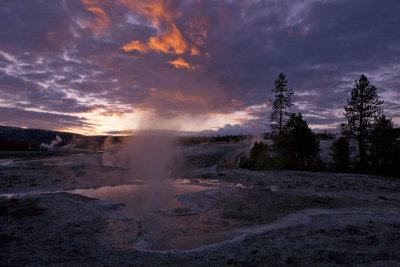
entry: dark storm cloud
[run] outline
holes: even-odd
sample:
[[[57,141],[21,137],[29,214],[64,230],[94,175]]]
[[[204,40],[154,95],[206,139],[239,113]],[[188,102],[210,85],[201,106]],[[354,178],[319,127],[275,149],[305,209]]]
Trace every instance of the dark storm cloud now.
[[[244,110],[248,112],[251,120],[240,122],[245,127],[255,127],[260,124],[264,127],[269,110],[273,81],[281,71],[286,74],[290,88],[294,89],[294,111],[302,112],[311,125],[332,125],[341,122],[343,109],[355,79],[365,72],[384,99],[390,99],[385,106],[389,114],[399,120],[400,71],[400,35],[396,33],[400,20],[400,5],[397,0],[385,0],[378,3],[374,0],[278,1],[206,1],[151,1],[124,0],[114,1],[65,0],[53,1],[48,0],[16,1],[0,0],[0,104],[23,108],[33,108],[47,112],[60,112],[64,113],[87,112],[99,108],[110,114],[138,109],[153,110],[162,117],[172,117],[184,114],[197,114],[228,113]],[[255,106],[263,105],[263,110],[258,110]]]
[[[0,107],[0,125],[4,125],[24,127],[42,129],[66,129],[75,128],[79,127],[90,128],[94,126],[89,123],[85,122],[85,119],[80,117],[75,116],[55,114],[44,112],[27,111],[22,109],[14,108]]]
[[[80,104],[77,99],[67,97],[66,93],[58,88],[44,88],[33,82],[37,78],[43,77],[43,75],[21,75],[21,78],[5,74],[0,72],[0,82],[1,86],[2,100],[9,104],[13,103],[18,106],[43,109],[43,110],[63,112],[86,112],[96,108],[95,106]],[[26,76],[30,76],[31,80],[26,80]],[[44,76],[48,76],[45,73]]]

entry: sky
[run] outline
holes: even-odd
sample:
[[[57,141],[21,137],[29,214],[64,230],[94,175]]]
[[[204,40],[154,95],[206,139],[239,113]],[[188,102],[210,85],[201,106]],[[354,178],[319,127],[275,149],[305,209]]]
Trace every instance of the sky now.
[[[384,102],[384,113],[400,125],[400,1],[394,0],[146,0],[0,0],[0,125],[67,131],[91,135],[131,133],[138,130],[163,129],[192,132],[200,131],[219,134],[260,133],[268,130],[273,84],[281,71],[286,75],[289,88],[294,90],[292,112],[301,112],[313,130],[334,130],[344,121],[343,110],[355,81],[363,73],[376,88],[379,96]]]

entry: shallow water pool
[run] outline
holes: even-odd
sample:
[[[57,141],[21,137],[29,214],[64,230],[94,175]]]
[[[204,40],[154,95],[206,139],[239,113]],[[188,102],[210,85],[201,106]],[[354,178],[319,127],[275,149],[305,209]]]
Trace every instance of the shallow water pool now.
[[[78,194],[93,198],[115,202],[122,203],[125,205],[121,212],[129,216],[134,216],[139,215],[145,212],[151,212],[164,211],[179,208],[194,208],[178,201],[175,196],[193,192],[208,190],[211,188],[197,185],[179,184],[127,184],[129,185],[109,186],[93,189],[78,189],[67,191],[69,193]]]

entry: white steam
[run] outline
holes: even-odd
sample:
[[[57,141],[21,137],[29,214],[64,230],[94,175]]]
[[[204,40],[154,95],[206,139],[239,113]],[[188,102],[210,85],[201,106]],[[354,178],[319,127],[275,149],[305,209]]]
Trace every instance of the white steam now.
[[[50,144],[48,144],[42,143],[40,146],[41,149],[52,149],[62,143],[62,138],[60,136],[56,135],[55,139],[50,142]]]
[[[170,133],[157,131],[156,133],[146,134],[130,137],[123,138],[116,141],[114,136],[107,138],[104,143],[104,152],[102,156],[102,165],[123,168],[127,170],[124,174],[129,176],[128,179],[133,183],[138,180],[143,181],[149,185],[150,189],[145,201],[146,205],[144,208],[155,209],[159,208],[167,199],[168,193],[171,189],[172,170],[173,170],[178,150],[178,147],[174,145],[174,137]]]

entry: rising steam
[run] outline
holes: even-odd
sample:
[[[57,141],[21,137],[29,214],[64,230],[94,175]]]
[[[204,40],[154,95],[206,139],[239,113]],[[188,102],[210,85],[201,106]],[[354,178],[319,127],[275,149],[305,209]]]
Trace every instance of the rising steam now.
[[[117,139],[114,137],[108,137],[104,143],[104,152],[102,158],[102,165],[122,168],[127,170],[123,175],[129,175],[128,179],[132,184],[139,180],[145,182],[149,188],[145,201],[149,209],[158,209],[165,200],[165,198],[171,189],[172,179],[172,173],[178,152],[178,147],[174,145],[175,137],[167,132],[156,131],[157,132],[138,135],[131,137]]]

